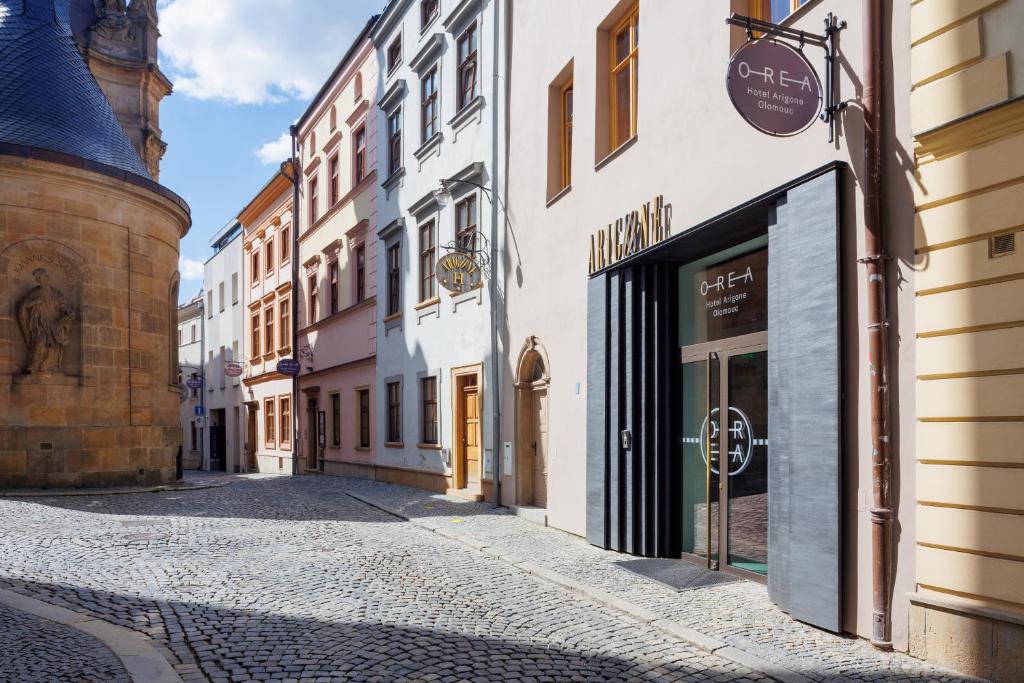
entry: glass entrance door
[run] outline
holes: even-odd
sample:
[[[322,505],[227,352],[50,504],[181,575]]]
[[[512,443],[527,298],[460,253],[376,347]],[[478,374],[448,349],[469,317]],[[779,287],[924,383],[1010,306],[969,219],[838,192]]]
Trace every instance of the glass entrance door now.
[[[755,333],[686,349],[682,357],[682,414],[681,457],[682,553],[712,569],[719,569],[720,555],[725,555],[724,569],[763,576],[767,575],[767,412],[767,352],[765,333]]]

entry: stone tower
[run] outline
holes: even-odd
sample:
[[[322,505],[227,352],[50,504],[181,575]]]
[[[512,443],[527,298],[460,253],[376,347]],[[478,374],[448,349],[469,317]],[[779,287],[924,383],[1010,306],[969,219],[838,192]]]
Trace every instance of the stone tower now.
[[[161,100],[172,92],[172,84],[159,68],[157,46],[159,36],[156,0],[70,0],[70,26],[79,50],[113,108],[118,119],[153,179],[158,180],[160,161],[166,149],[159,124],[159,108]]]
[[[69,25],[69,0],[0,0],[0,487],[95,486],[162,483],[175,479],[175,459],[180,443],[176,329],[179,244],[191,225],[186,202],[154,181],[78,50]]]

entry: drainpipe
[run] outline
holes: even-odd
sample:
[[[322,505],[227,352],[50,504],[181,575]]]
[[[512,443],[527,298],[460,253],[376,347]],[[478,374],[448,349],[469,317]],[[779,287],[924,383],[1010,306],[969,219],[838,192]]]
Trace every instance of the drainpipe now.
[[[866,256],[862,259],[866,276],[868,350],[869,354],[872,482],[873,502],[870,512],[872,526],[873,586],[873,602],[872,645],[882,649],[891,649],[891,615],[892,533],[893,513],[891,503],[890,407],[888,353],[889,325],[886,307],[885,271],[889,258],[886,254],[882,213],[882,109],[883,95],[881,3],[877,0],[864,0],[865,35],[864,114],[865,126],[865,178],[863,183]]]
[[[499,77],[499,38],[500,34],[499,9],[499,0],[494,0],[491,9],[493,16],[493,74],[491,107],[492,111],[492,133],[491,193],[493,198],[491,202],[490,251],[489,258],[492,270],[490,292],[490,301],[492,332],[491,337],[492,401],[492,484],[495,506],[501,506],[500,460],[502,453],[500,435],[501,420],[500,403],[500,366],[498,352],[498,338],[500,334],[499,298],[498,293],[499,273],[505,272],[498,260],[498,179],[499,150],[498,137],[499,115],[498,107]]]
[[[297,360],[298,352],[297,344],[298,318],[297,313],[298,265],[299,205],[299,163],[297,151],[297,127],[291,124],[289,131],[291,138],[291,157],[290,161],[293,189],[292,224],[291,235],[291,278],[292,284],[290,298],[291,352],[292,358]],[[292,475],[298,475],[299,471],[298,458],[299,440],[299,384],[298,375],[293,375],[292,380],[292,402],[291,409],[292,431]],[[310,448],[315,446],[311,443]]]
[[[199,302],[199,307],[201,323],[201,332],[200,375],[202,383],[200,390],[200,404],[203,417],[203,425],[200,429],[200,469],[209,471],[209,464],[207,458],[207,449],[206,436],[210,420],[205,409],[206,405],[205,400],[207,389],[206,357],[205,352],[205,323],[206,315],[205,306],[206,294],[204,281],[203,300]]]

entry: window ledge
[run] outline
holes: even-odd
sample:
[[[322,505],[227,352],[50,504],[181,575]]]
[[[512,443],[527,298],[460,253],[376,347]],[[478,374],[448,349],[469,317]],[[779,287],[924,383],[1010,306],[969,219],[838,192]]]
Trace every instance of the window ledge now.
[[[441,142],[443,138],[442,132],[438,131],[429,139],[424,142],[413,154],[417,159],[421,161],[429,154],[439,148]]]
[[[468,121],[472,114],[480,110],[484,105],[485,101],[483,95],[477,95],[467,103],[448,121],[448,125],[453,128],[459,128]]]
[[[354,450],[368,452],[372,450],[373,449],[369,446],[354,446]]]
[[[389,191],[403,178],[406,172],[404,165],[394,171],[381,185],[382,188]]]
[[[618,157],[637,142],[639,135],[635,135],[624,142],[600,160],[594,166],[596,172]]]
[[[433,298],[423,301],[417,304],[414,308],[417,310],[422,310],[439,304],[441,299],[437,296],[434,296]]]
[[[561,189],[548,199],[546,203],[546,207],[550,207],[567,194],[571,191],[572,187],[571,183]]]
[[[401,311],[394,313],[389,315],[383,318],[383,322],[386,323],[401,319],[403,314]]]
[[[435,450],[439,451],[442,450],[442,446],[440,444],[436,444],[418,443],[417,448],[424,450]]]
[[[386,441],[383,445],[387,448],[404,448],[404,442],[392,442]]]

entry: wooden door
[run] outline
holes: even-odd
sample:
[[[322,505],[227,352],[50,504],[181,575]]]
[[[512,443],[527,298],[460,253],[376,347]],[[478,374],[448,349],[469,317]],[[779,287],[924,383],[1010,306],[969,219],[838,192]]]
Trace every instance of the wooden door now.
[[[479,392],[475,377],[466,378],[462,393],[464,421],[462,425],[463,457],[466,487],[477,487],[480,483],[480,444],[479,437],[480,427],[479,404]]]
[[[538,388],[533,393],[533,404],[535,412],[533,422],[533,435],[534,453],[532,471],[532,481],[534,497],[534,504],[538,507],[546,508],[547,473],[548,467],[547,439],[548,423],[548,404],[546,388]]]
[[[246,452],[247,469],[252,472],[258,472],[258,463],[256,457],[257,423],[257,418],[256,411],[250,406],[247,412],[247,431],[245,448]]]
[[[319,445],[319,438],[317,420],[318,402],[316,398],[308,398],[307,403],[308,436],[306,449],[307,461],[306,469],[315,471],[318,467],[317,456],[317,452]]]

